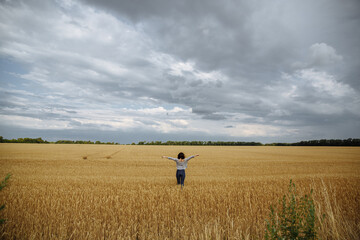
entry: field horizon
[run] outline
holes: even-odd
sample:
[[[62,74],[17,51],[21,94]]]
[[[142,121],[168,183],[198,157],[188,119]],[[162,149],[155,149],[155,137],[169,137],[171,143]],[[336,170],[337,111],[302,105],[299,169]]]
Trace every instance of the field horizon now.
[[[7,239],[85,239],[185,239],[260,239],[264,237],[265,221],[269,215],[269,206],[276,203],[286,192],[290,179],[294,181],[300,194],[307,194],[313,188],[317,217],[326,214],[326,218],[317,225],[319,236],[325,239],[355,239],[360,237],[359,197],[360,169],[360,147],[323,147],[231,146],[188,146],[112,145],[14,144],[0,143],[0,176],[4,178],[8,172],[12,174],[8,185],[0,193],[0,203],[6,203],[6,208],[0,213],[8,220],[1,228],[2,238]],[[190,160],[186,173],[185,186],[182,190],[177,186],[175,177],[176,167],[173,161],[160,158],[164,155],[175,157],[181,150],[186,156],[201,154],[196,158]]]

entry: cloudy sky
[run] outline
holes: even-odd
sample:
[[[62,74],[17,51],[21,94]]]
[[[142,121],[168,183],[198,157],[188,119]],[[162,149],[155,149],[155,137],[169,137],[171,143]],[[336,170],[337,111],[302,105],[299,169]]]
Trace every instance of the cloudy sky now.
[[[183,1],[155,0],[151,1],[131,0],[126,1],[110,0],[0,0],[0,134],[6,138],[37,137],[52,141],[60,139],[113,141],[123,143],[158,140],[203,140],[285,142],[326,138],[359,138],[360,132],[360,0],[277,0],[235,1],[231,0]]]

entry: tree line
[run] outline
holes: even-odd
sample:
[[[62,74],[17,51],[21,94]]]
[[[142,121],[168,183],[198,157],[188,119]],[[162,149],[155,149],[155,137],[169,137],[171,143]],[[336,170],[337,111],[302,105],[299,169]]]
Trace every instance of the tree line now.
[[[342,139],[344,140],[338,139],[326,139],[316,140],[302,141],[294,143],[277,143],[265,144],[268,146],[360,146],[360,139],[357,139],[350,138],[346,139]]]
[[[262,146],[263,144],[259,142],[240,142],[220,141],[168,141],[164,142],[160,141],[153,141],[149,142],[143,141],[138,143],[137,145],[181,145],[200,146]]]
[[[302,141],[294,143],[275,143],[263,144],[259,142],[223,141],[168,141],[164,142],[160,141],[153,141],[149,142],[145,141],[141,141],[137,143],[133,143],[130,145],[166,145],[201,146],[360,146],[360,139],[352,138],[346,139],[326,139],[316,140]],[[59,140],[55,142],[49,142],[40,138],[26,138],[10,139],[6,139],[0,136],[0,143],[30,143],[47,144],[51,143],[56,144],[100,144],[117,145],[120,143],[109,142],[91,141],[75,140],[77,141],[69,140]]]
[[[26,138],[10,139],[6,139],[1,136],[0,137],[0,143],[49,143],[48,141],[44,140],[41,138]]]
[[[49,142],[39,137],[40,138],[26,138],[10,139],[6,139],[1,136],[0,137],[0,143],[37,143],[41,144],[45,143],[47,144],[51,143],[56,144],[109,144],[114,145],[119,143],[109,142],[104,143],[106,142],[94,141],[96,142],[91,141],[75,140],[77,141],[69,140],[59,140],[55,142]]]
[[[102,144],[113,145],[117,145],[120,143],[110,142],[106,142],[94,141],[96,142],[90,141],[86,141],[78,140],[74,141],[70,140],[59,140],[53,143],[58,144]]]

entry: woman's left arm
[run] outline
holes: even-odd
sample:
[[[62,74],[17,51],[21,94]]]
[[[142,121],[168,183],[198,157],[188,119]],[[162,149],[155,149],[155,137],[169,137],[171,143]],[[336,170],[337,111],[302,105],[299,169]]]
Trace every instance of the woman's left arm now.
[[[198,156],[200,155],[198,154],[194,154],[196,155],[193,155],[185,159],[185,161],[189,161],[189,160]]]

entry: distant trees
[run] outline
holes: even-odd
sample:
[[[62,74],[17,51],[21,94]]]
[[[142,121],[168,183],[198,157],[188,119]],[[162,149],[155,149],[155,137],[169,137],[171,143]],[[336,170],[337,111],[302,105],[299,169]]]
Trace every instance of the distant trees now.
[[[153,141],[149,142],[145,141],[141,141],[137,143],[133,143],[130,145],[176,145],[199,146],[263,146],[263,144],[259,142],[225,141],[168,141],[164,142],[160,141]],[[316,140],[302,141],[294,143],[276,143],[264,144],[266,146],[360,146],[360,139],[352,138],[342,140],[340,139],[326,139]],[[0,143],[51,143],[42,139],[43,138],[31,138],[5,139],[0,135]],[[75,140],[77,141],[69,140],[59,140],[52,143],[59,144],[100,144],[117,145],[120,143],[108,142],[93,141],[89,141]]]
[[[94,142],[90,141],[83,141],[79,140],[75,141],[69,140],[59,140],[54,143],[56,144],[102,144],[113,145],[117,145],[120,143],[108,142],[102,142],[98,141]]]
[[[347,139],[342,140],[340,139],[326,139],[316,140],[302,141],[294,143],[276,143],[266,144],[266,146],[360,146],[360,139],[357,139],[349,138]]]
[[[168,142],[154,141],[148,142],[144,141],[140,141],[137,145],[179,145],[202,146],[263,146],[264,144],[257,142],[242,142],[236,141],[238,142],[226,141],[166,141]],[[265,144],[265,146],[360,146],[360,139],[349,138],[344,140],[338,139],[328,139],[314,140],[304,141],[293,143],[277,143]]]
[[[4,139],[1,135],[0,137],[0,143],[50,143],[46,141],[45,141],[41,138],[22,138],[14,139],[8,140],[10,139]]]
[[[79,140],[75,141],[69,140],[59,140],[54,143],[56,144],[94,144],[94,142],[90,141],[85,141]]]
[[[76,140],[77,141],[69,140],[59,140],[55,142],[49,142],[40,138],[26,138],[10,139],[6,139],[2,137],[4,136],[0,136],[0,143],[46,143],[65,144],[103,144],[116,145],[120,143],[108,142],[104,143],[99,141],[94,142],[90,141]]]
[[[215,142],[209,141],[169,141],[165,142],[159,141],[152,141],[150,142],[142,141],[137,143],[139,144],[137,145],[181,145],[200,146],[261,146],[262,144],[263,143],[255,142],[235,142],[217,141],[213,141]]]
[[[317,140],[303,141],[296,143],[295,147],[296,146],[360,146],[360,139],[355,139],[349,138],[344,140],[336,139],[329,139],[331,140],[325,139]]]

